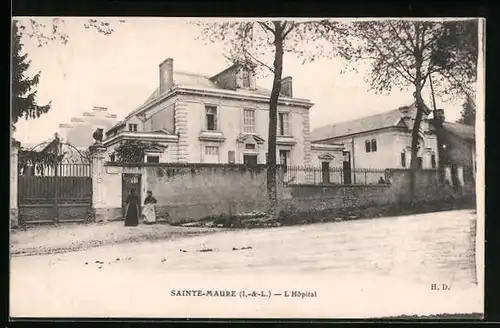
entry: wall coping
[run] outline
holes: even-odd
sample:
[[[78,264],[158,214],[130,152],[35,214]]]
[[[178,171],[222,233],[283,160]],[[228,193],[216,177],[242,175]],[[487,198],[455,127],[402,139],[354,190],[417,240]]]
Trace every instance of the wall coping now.
[[[325,185],[319,184],[294,184],[294,185],[283,187],[286,188],[306,188],[310,187],[319,188],[329,188],[350,187],[368,187],[373,188],[378,187],[383,187],[387,188],[391,187],[391,184],[338,184],[323,184]]]
[[[218,168],[216,167],[225,168],[247,168],[251,169],[253,168],[266,169],[268,165],[264,164],[251,165],[239,164],[226,164],[204,163],[127,163],[109,162],[109,161],[104,163],[105,166],[128,167],[147,167],[170,168],[168,167],[174,168],[185,167],[189,168],[198,167],[205,167]],[[284,165],[276,165],[277,169]]]
[[[406,168],[407,169],[397,168],[389,168],[385,169],[385,170],[393,172],[410,172],[411,170],[412,169]],[[416,171],[417,173],[420,172],[439,172],[439,170],[437,169],[421,169]]]

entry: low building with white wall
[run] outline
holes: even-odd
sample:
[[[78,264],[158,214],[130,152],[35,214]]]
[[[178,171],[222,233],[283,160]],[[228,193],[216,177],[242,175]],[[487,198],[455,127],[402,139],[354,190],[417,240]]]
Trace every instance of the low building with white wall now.
[[[344,146],[344,156],[352,169],[384,169],[397,168],[410,169],[412,130],[416,115],[416,106],[413,104],[389,111],[351,121],[327,125],[316,129],[311,132],[311,141],[316,144],[325,144],[329,145],[340,144]],[[428,117],[430,110],[426,109],[421,124],[419,134],[418,158],[420,169],[435,169],[439,160],[437,138],[435,129]]]

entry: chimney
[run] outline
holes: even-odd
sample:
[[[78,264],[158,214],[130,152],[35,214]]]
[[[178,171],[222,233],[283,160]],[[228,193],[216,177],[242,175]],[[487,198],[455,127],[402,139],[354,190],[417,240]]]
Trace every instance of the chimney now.
[[[293,96],[292,79],[293,78],[289,76],[284,78],[281,81],[281,94],[284,96],[292,98]]]
[[[444,109],[436,109],[434,113],[434,119],[441,124],[443,124],[445,120],[445,118]]]
[[[171,58],[167,58],[166,60],[159,65],[160,86],[160,94],[167,92],[172,88],[173,84],[173,59]]]

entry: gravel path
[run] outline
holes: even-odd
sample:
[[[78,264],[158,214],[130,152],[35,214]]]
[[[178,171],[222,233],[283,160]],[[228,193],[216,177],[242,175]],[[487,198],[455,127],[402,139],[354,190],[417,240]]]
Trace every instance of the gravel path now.
[[[136,227],[125,227],[122,222],[110,222],[99,224],[95,223],[86,225],[80,224],[67,224],[56,226],[50,225],[27,228],[27,230],[14,230],[11,234],[10,252],[12,257],[20,256],[39,255],[61,253],[75,251],[80,251],[95,247],[133,242],[162,240],[166,240],[212,233],[223,230],[219,228],[204,228],[171,226],[166,224],[148,225],[140,225]]]
[[[154,242],[128,243],[92,248],[82,252],[11,258],[10,305],[11,316],[66,317],[230,317],[361,318],[434,315],[464,313],[482,313],[484,296],[481,285],[477,284],[474,259],[475,247],[474,235],[476,215],[468,210],[417,215],[275,228],[232,231]],[[317,297],[303,299],[274,296],[268,299],[213,297],[172,297],[171,290],[198,290],[271,291],[283,295],[285,291],[317,292]],[[181,232],[189,229],[157,226],[153,228]],[[449,286],[446,290],[433,291],[432,284]],[[138,227],[134,232],[146,230],[151,227]],[[118,231],[129,231],[120,225],[116,225]]]

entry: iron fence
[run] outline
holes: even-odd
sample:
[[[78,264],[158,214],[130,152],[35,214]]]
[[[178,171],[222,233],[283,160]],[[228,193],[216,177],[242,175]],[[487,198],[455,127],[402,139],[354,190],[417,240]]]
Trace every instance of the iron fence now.
[[[358,185],[363,185],[386,184],[389,180],[389,171],[385,169],[366,169],[362,168],[352,169],[340,167],[330,167],[298,166],[289,166],[284,169],[284,185],[305,184],[319,184]]]
[[[31,176],[52,177],[56,176],[63,177],[91,177],[91,164],[64,164],[39,166],[27,165],[20,165],[18,171],[20,176]]]
[[[474,183],[475,181],[474,173],[474,168],[470,166],[465,166],[463,169],[463,174],[464,182],[467,183]]]

